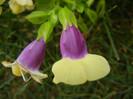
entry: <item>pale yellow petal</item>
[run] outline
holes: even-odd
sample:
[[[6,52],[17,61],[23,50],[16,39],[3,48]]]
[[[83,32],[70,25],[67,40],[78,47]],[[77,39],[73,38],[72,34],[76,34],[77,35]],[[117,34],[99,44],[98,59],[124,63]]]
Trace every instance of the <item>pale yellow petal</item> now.
[[[72,85],[82,84],[88,80],[88,81],[92,81],[97,80],[106,76],[110,71],[110,67],[107,61],[104,57],[103,57],[99,55],[90,54],[86,55],[84,58],[78,59],[76,59],[64,58],[54,64],[52,68],[52,72],[54,73],[54,77],[53,82],[57,84],[60,82],[61,82]]]
[[[34,5],[30,5],[30,6],[27,5],[25,6],[27,10],[34,10],[35,8],[35,6]]]
[[[1,5],[7,0],[0,0],[0,5]]]
[[[5,61],[3,61],[2,64],[6,67],[11,67],[12,69],[12,73],[16,76],[21,76],[20,67],[15,63],[17,62],[12,63]],[[22,70],[23,74],[26,74],[26,72]]]
[[[20,69],[26,72],[28,72],[28,70],[26,69],[20,64],[16,61],[15,60],[15,64],[18,66],[20,67],[18,68],[22,68]]]
[[[14,62],[11,67],[12,69],[12,73],[16,76],[22,76],[20,69],[21,69],[18,64],[15,63],[17,62]],[[27,72],[23,70],[22,71],[22,72],[24,76]]]
[[[46,75],[48,74],[44,74],[38,71],[29,71],[29,72],[34,80],[40,83],[42,83],[42,79],[49,77]]]
[[[31,75],[33,79],[37,82],[42,84],[42,79],[39,78],[35,76]]]
[[[56,85],[57,84],[61,81],[58,81],[54,76],[53,81]]]
[[[9,2],[9,6],[13,13],[16,14],[22,13],[25,9],[25,7],[20,5],[14,1],[12,0],[10,1]]]
[[[12,73],[16,76],[21,76],[20,68],[16,65],[14,65],[10,68],[12,68]]]
[[[101,55],[88,54],[88,56],[87,54],[85,58],[83,58],[83,62],[85,65],[84,64],[86,72],[89,82],[90,81],[92,81],[97,80],[106,76],[110,71],[110,67],[107,61],[104,57],[100,56]]]
[[[2,64],[6,67],[11,67],[12,65],[12,63],[5,61],[3,61]]]
[[[48,77],[47,74],[44,74],[38,71],[29,71],[30,73],[31,74],[35,76],[40,78],[44,78]]]
[[[16,61],[15,62],[17,65],[17,67],[18,65],[21,69],[22,70],[30,74],[34,80],[40,83],[42,83],[42,79],[49,77],[46,75],[48,74],[44,74],[38,71],[32,71],[23,67],[23,66]]]
[[[33,1],[31,0],[16,0],[17,3],[23,6],[30,5],[28,6],[33,5]]]
[[[72,60],[68,58],[63,58],[65,59],[62,59],[54,64],[52,68],[52,72],[53,72],[55,77],[54,80],[55,78],[54,82],[56,82],[54,83],[61,82],[72,85],[76,85],[84,83],[86,80],[87,82],[87,79],[86,72],[85,72],[83,64],[78,60]]]

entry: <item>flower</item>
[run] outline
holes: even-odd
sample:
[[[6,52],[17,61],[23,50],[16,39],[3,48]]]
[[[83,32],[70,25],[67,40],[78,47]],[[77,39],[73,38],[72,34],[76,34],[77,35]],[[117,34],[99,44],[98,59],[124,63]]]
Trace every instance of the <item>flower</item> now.
[[[12,69],[12,73],[16,76],[22,76],[24,80],[25,81],[26,81],[24,75],[27,73],[29,73],[34,80],[40,83],[42,83],[42,79],[47,77],[47,75],[39,72],[39,70],[38,72],[40,66],[42,63],[44,58],[45,46],[44,40],[43,37],[41,39],[37,40],[34,41],[29,44],[21,53],[18,57],[17,60],[12,63],[4,61],[1,63],[6,67],[11,67]]]
[[[58,61],[54,64],[52,68],[52,72],[54,73],[54,77],[53,82],[57,84],[60,82],[61,82],[72,85],[76,85],[85,83],[87,80],[90,81],[94,81],[104,77],[110,72],[110,67],[106,59],[103,57],[99,55],[91,54],[89,54],[87,50],[87,46],[83,37],[78,28],[77,29],[74,25],[70,26],[68,24],[66,30],[63,30],[61,35],[60,42],[60,48],[62,56],[62,59]]]
[[[23,12],[24,10],[25,12],[25,9],[29,10],[33,10],[35,7],[32,0],[10,0],[9,2],[9,6],[13,12],[14,14],[18,14]]]

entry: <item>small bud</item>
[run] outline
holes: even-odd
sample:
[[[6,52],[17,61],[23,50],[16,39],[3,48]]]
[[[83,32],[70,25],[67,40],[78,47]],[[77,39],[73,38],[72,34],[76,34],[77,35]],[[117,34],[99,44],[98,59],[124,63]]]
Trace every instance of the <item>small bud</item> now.
[[[57,23],[58,19],[58,18],[57,14],[53,13],[52,13],[50,17],[50,22],[54,25]]]

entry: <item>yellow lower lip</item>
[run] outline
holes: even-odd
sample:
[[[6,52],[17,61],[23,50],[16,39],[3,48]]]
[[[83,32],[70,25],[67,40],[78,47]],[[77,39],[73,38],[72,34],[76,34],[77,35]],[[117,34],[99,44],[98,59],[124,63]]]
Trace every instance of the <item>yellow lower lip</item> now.
[[[73,85],[82,84],[88,80],[88,81],[92,81],[97,80],[106,76],[110,71],[110,67],[107,61],[104,57],[98,55],[88,54],[83,58],[75,60],[68,58],[64,58],[57,62],[53,65],[52,72],[53,72],[55,77],[54,78],[53,82],[56,83],[62,82],[68,84]]]
[[[16,76],[21,76],[20,66],[19,68],[17,65],[14,65],[10,68],[12,68],[12,73]],[[26,72],[22,70],[22,71],[25,76]]]
[[[26,73],[29,73],[33,79],[39,83],[42,83],[42,79],[49,77],[46,75],[48,74],[44,74],[38,71],[32,71],[25,68],[20,64],[16,61],[13,63],[8,62],[4,61],[2,63],[5,67],[9,67],[12,68],[12,71],[15,76],[22,76],[25,82],[26,81],[27,81],[24,76]]]

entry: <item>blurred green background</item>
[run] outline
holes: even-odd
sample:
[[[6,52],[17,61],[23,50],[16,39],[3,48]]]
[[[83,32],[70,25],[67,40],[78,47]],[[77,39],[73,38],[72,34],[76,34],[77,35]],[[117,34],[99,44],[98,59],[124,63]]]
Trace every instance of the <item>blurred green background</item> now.
[[[106,23],[107,23],[106,28],[104,22],[101,18],[94,26],[87,25],[89,29],[89,33],[83,33],[84,38],[85,37],[88,48],[89,53],[93,53],[101,55],[105,57],[108,61],[111,67],[111,73],[104,78],[97,81],[91,82],[87,82],[84,84],[76,86],[72,86],[61,83],[57,85],[52,82],[53,76],[52,71],[51,73],[51,68],[54,62],[58,61],[61,57],[59,46],[60,33],[61,33],[62,28],[60,24],[54,29],[52,39],[46,46],[46,54],[43,63],[40,68],[41,72],[48,74],[49,78],[44,79],[42,84],[37,83],[32,78],[28,83],[24,83],[22,77],[16,77],[11,73],[11,69],[3,67],[0,63],[0,99],[29,99],[27,98],[34,99],[133,99],[133,2],[130,0],[106,0],[106,10],[110,9],[116,5],[117,7],[111,11],[108,15]],[[8,4],[4,4],[3,7],[4,11],[0,17],[0,62],[6,60],[12,62],[16,59],[23,49],[32,41],[37,38],[37,33],[39,26],[32,24],[25,19],[25,16],[31,12],[25,12],[19,15],[15,15],[11,13],[10,9],[8,8]],[[113,40],[116,49],[120,60],[117,60],[110,42],[110,40]],[[90,21],[84,16],[82,16],[85,22]],[[109,39],[110,35],[113,38]]]

